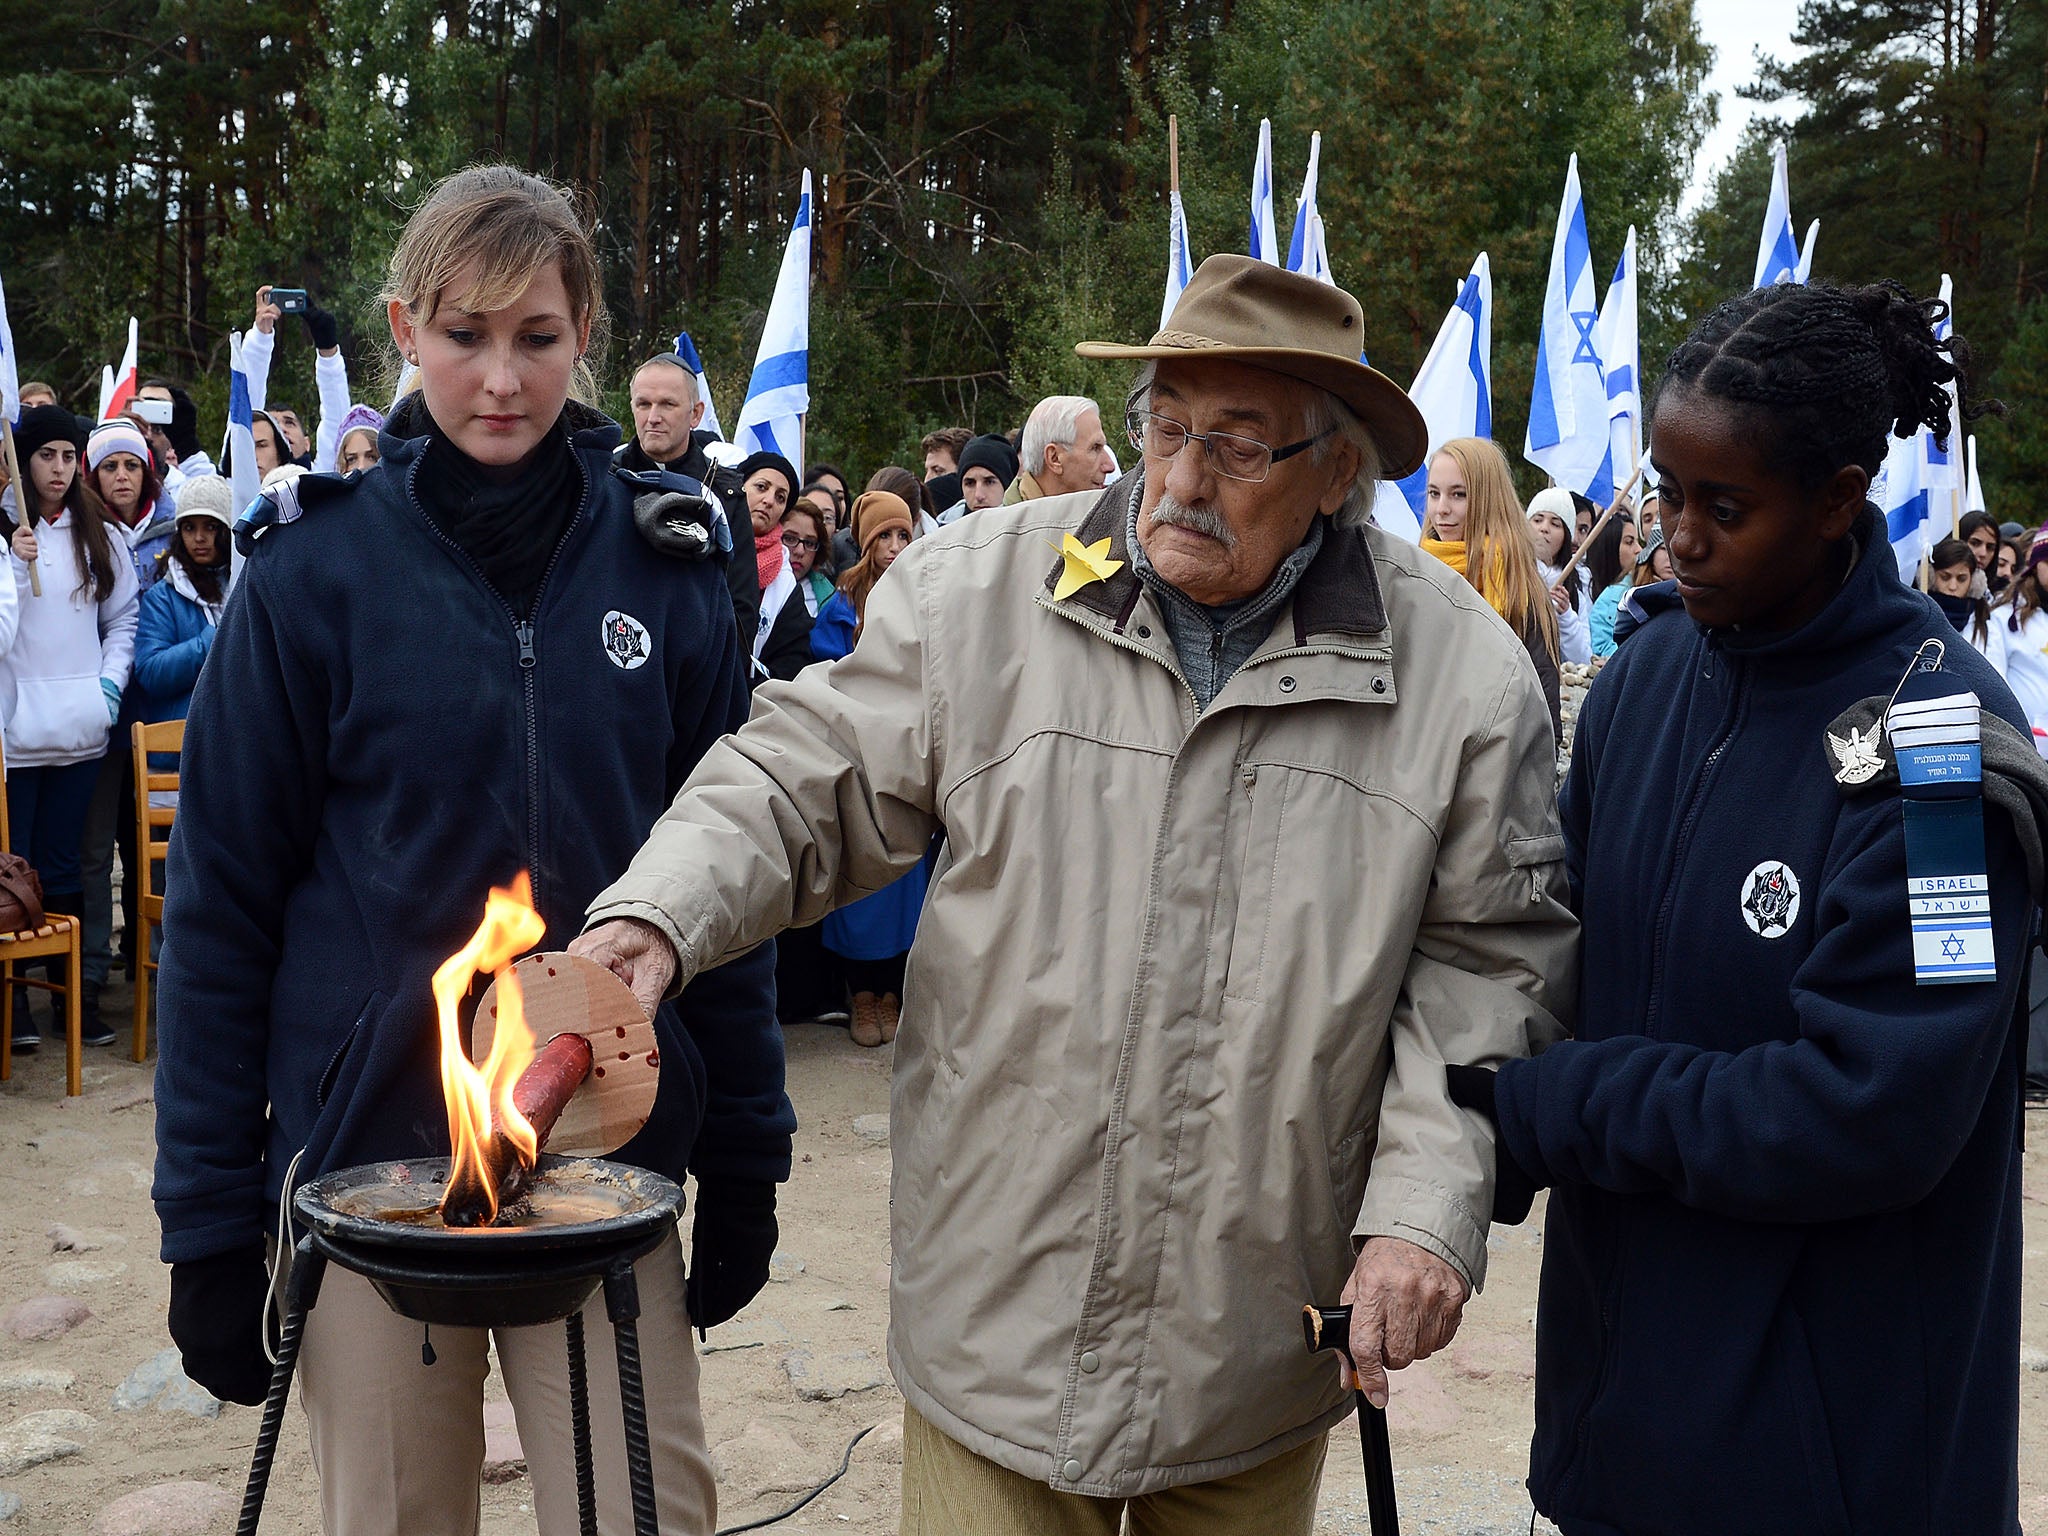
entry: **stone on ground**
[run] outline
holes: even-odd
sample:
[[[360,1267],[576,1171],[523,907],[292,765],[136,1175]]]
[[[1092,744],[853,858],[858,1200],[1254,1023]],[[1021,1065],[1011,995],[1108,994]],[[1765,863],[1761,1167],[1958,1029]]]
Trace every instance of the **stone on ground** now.
[[[32,1365],[15,1365],[0,1369],[0,1396],[9,1396],[32,1392],[67,1392],[75,1383],[75,1373],[61,1368]]]
[[[508,1402],[485,1402],[483,1414],[485,1449],[482,1476],[485,1483],[495,1484],[514,1482],[526,1475],[527,1467],[512,1405]]]
[[[852,1123],[853,1132],[858,1139],[869,1146],[877,1147],[888,1146],[890,1138],[890,1117],[886,1114],[869,1114],[856,1117]]]
[[[67,1253],[83,1253],[98,1250],[103,1244],[91,1239],[73,1227],[61,1223],[49,1227],[46,1232],[52,1243],[52,1252]]]
[[[45,1410],[24,1416],[0,1431],[0,1477],[13,1477],[33,1467],[80,1453],[97,1425],[91,1416],[74,1410]]]
[[[777,1283],[789,1283],[799,1275],[805,1272],[806,1266],[803,1260],[792,1255],[780,1252],[771,1255],[769,1279]]]
[[[45,1269],[45,1282],[54,1289],[73,1289],[97,1285],[126,1273],[126,1262],[114,1260],[65,1259],[51,1263]]]
[[[202,1418],[218,1418],[222,1410],[220,1402],[191,1380],[182,1370],[180,1353],[175,1347],[158,1353],[136,1367],[113,1394],[113,1407],[129,1412],[153,1405],[161,1412],[179,1412]]]
[[[817,1456],[805,1450],[787,1429],[778,1423],[753,1420],[737,1435],[711,1448],[710,1457],[722,1492],[729,1489],[736,1502],[743,1503],[769,1495],[806,1492],[824,1478],[825,1471],[817,1470]]]
[[[21,1496],[9,1491],[0,1491],[0,1522],[9,1521],[23,1509],[24,1502]]]
[[[208,1536],[226,1527],[239,1508],[239,1499],[219,1487],[197,1481],[179,1481],[158,1484],[124,1495],[102,1509],[90,1528],[92,1536]]]
[[[853,1351],[818,1357],[808,1350],[798,1349],[784,1357],[783,1367],[798,1399],[804,1401],[833,1401],[852,1393],[878,1388],[884,1384],[885,1376],[879,1363],[867,1351]]]
[[[70,1296],[42,1296],[19,1303],[0,1315],[0,1328],[16,1339],[24,1342],[47,1341],[63,1336],[92,1315],[85,1302]]]

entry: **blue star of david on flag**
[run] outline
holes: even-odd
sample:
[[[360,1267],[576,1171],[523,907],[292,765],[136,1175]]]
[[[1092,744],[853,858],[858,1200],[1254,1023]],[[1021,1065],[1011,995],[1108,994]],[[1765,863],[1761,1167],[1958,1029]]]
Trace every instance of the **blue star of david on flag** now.
[[[1964,951],[1963,941],[1952,932],[1943,940],[1942,948],[1945,958],[1952,960],[1960,959]]]
[[[1597,312],[1572,311],[1569,316],[1579,332],[1576,348],[1570,360],[1572,364],[1593,363],[1597,369],[1602,364],[1595,348],[1594,328],[1598,321]]]

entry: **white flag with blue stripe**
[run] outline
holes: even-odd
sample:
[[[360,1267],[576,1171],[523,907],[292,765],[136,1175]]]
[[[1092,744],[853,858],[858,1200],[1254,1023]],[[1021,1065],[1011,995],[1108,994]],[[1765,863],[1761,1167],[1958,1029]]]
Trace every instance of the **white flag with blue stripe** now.
[[[1419,540],[1430,458],[1448,441],[1458,437],[1491,437],[1490,368],[1492,293],[1488,255],[1481,252],[1461,285],[1455,302],[1443,322],[1408,393],[1428,427],[1429,448],[1422,465],[1406,478],[1381,487],[1374,503],[1374,520],[1383,528],[1412,540]]]
[[[1760,288],[1779,283],[1803,282],[1800,246],[1795,239],[1789,205],[1789,188],[1785,145],[1779,141],[1772,150],[1772,181],[1758,251],[1753,287]]]
[[[732,440],[745,456],[764,451],[775,452],[795,462],[801,454],[802,417],[808,413],[808,314],[813,203],[811,174],[803,172],[800,199],[744,401]]]
[[[1638,272],[1636,228],[1630,225],[1621,257],[1601,306],[1597,348],[1604,367],[1610,423],[1609,479],[1612,484],[1624,484],[1640,463],[1642,454]]]
[[[228,419],[224,442],[223,459],[228,464],[235,515],[238,519],[258,497],[262,477],[257,465],[253,431],[253,410],[242,348],[243,336],[241,332],[230,332],[230,388],[228,400]]]
[[[1885,515],[1890,539],[1903,580],[1912,583],[1925,553],[1952,529],[1959,508],[1951,494],[1954,456],[1960,445],[1953,436],[1946,450],[1935,441],[1934,434],[1923,426],[1907,438],[1890,438],[1886,460],[1871,491],[1871,499]],[[1953,290],[1950,278],[1944,273],[1939,291],[1945,303]],[[1951,325],[1946,318],[1936,328],[1937,339],[1946,338]]]
[[[1524,455],[1559,484],[1604,506],[1614,496],[1609,455],[1609,405],[1604,367],[1598,348],[1599,306],[1575,153],[1570,159],[1543,302],[1541,326]]]
[[[0,285],[0,413],[10,425],[18,423],[21,411],[19,393],[18,367],[14,341],[5,303],[4,285]]]
[[[1312,134],[1308,164],[1285,263],[1287,270],[1308,275],[1327,283],[1333,282],[1329,269],[1317,199],[1320,150],[1320,132]]]
[[[698,399],[705,409],[700,425],[723,440],[724,433],[718,419],[707,376],[698,351],[690,334],[686,330],[675,337],[674,353],[693,373]]]
[[[1972,434],[1967,440],[1966,466],[1967,474],[1967,488],[1965,496],[1964,512],[1984,512],[1988,510],[1977,463],[1977,440]],[[0,317],[0,326],[4,326],[4,317]]]
[[[1168,269],[1162,306],[1159,330],[1167,329],[1171,315],[1192,275],[1194,266],[1189,243],[1185,210],[1179,190],[1170,192],[1170,215]]]
[[[1280,261],[1275,222],[1273,164],[1270,121],[1262,118],[1253,180],[1248,254],[1257,259],[1278,265]]]

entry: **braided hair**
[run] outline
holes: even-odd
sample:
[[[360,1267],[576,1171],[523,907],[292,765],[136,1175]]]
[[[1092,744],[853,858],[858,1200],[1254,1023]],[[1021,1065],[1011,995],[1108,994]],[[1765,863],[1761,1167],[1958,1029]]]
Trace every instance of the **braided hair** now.
[[[1768,466],[1811,493],[1852,463],[1874,477],[1884,461],[1889,436],[1907,437],[1925,425],[1944,446],[1950,431],[1948,385],[1956,384],[1964,420],[2003,410],[1997,402],[1979,403],[1969,395],[1970,349],[1959,335],[1937,341],[1933,328],[1949,316],[1948,305],[1916,298],[1895,281],[1860,287],[1784,284],[1757,289],[1720,304],[1669,357],[1651,414],[1675,385],[1756,409],[1759,447]]]

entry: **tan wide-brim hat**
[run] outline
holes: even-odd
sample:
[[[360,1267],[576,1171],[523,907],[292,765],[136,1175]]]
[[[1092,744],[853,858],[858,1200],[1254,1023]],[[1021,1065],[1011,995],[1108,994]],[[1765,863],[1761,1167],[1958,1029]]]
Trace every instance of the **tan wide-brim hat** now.
[[[1216,254],[1203,261],[1181,295],[1166,326],[1145,345],[1082,341],[1075,350],[1083,358],[1107,360],[1218,360],[1261,368],[1325,389],[1340,399],[1358,416],[1378,447],[1385,477],[1400,479],[1421,466],[1428,448],[1428,426],[1404,389],[1362,361],[1363,311],[1355,298],[1340,288],[1247,256]]]

